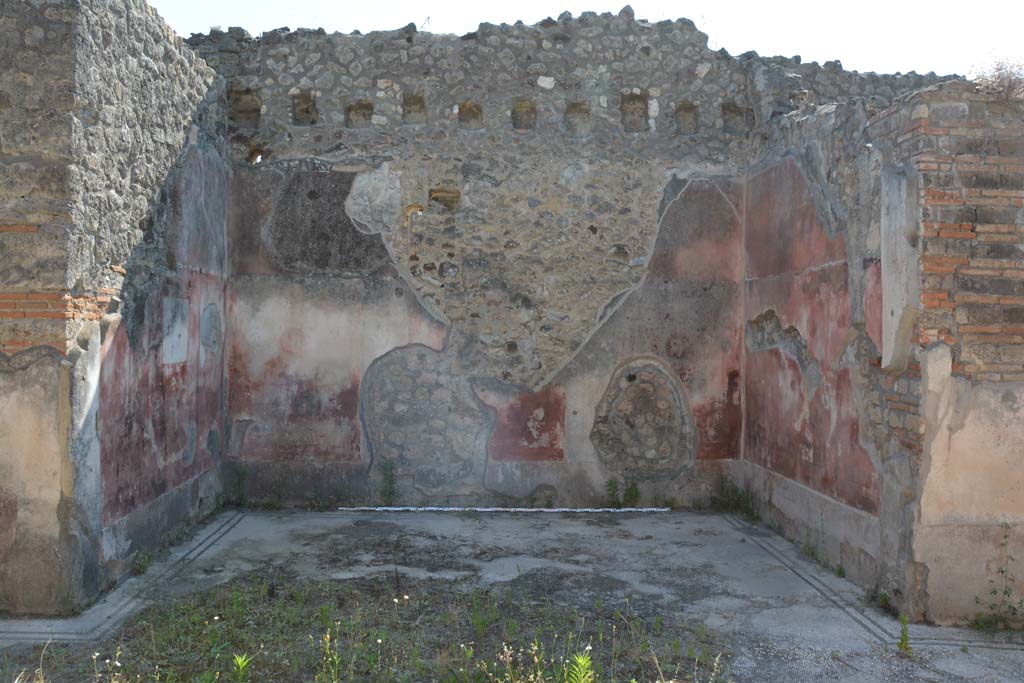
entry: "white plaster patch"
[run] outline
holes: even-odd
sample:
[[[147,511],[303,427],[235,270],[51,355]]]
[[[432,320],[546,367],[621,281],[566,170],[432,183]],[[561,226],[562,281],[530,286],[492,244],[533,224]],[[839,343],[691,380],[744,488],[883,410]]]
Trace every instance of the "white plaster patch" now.
[[[401,200],[401,177],[399,173],[391,171],[389,164],[385,162],[374,170],[357,175],[352,184],[351,189],[345,203],[345,211],[359,231],[369,234],[389,232],[402,213]]]
[[[555,78],[548,76],[539,76],[537,80],[538,86],[545,89],[552,89],[555,85]]]
[[[188,347],[188,300],[168,297],[163,299],[163,339],[161,347],[161,363],[166,365],[186,362]]]
[[[913,327],[919,311],[920,290],[918,233],[917,178],[910,170],[898,168],[883,169],[881,188],[881,222],[880,226],[882,279],[882,362],[885,369],[902,369],[909,360]]]

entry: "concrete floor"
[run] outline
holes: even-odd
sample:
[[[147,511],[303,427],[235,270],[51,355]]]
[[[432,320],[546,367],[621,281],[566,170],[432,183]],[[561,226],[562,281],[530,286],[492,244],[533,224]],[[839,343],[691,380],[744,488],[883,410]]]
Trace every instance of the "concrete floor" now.
[[[225,511],[153,564],[145,575],[131,579],[83,615],[64,620],[0,620],[0,646],[53,640],[81,642],[102,638],[147,604],[207,587],[254,569],[277,565],[301,577],[347,579],[397,571],[413,579],[460,581],[468,585],[495,586],[517,580],[566,601],[622,598],[699,621],[721,636],[731,654],[734,681],[863,681],[1024,681],[1024,642],[991,637],[970,630],[912,625],[909,633],[915,656],[909,660],[894,651],[900,628],[897,620],[865,604],[861,589],[801,556],[793,544],[763,528],[750,526],[730,516],[677,512],[651,513],[518,513],[388,512],[282,513]]]

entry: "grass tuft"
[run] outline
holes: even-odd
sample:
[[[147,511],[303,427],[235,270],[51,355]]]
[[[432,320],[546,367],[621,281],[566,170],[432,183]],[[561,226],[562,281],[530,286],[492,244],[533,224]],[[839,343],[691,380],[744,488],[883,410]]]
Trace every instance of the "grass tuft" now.
[[[27,683],[260,683],[287,681],[322,683],[609,683],[689,681],[726,681],[720,643],[703,628],[651,607],[640,609],[626,598],[610,605],[574,606],[532,592],[532,587],[508,588],[501,593],[440,581],[403,581],[400,595],[391,576],[341,582],[299,580],[282,572],[265,570],[231,580],[204,593],[149,608],[126,624],[122,632],[95,650],[78,645],[49,646],[28,654],[9,675],[0,666],[0,680]]]
[[[715,512],[736,514],[751,522],[759,522],[761,518],[758,508],[756,497],[750,488],[741,489],[723,475],[717,479],[709,500],[709,508]]]

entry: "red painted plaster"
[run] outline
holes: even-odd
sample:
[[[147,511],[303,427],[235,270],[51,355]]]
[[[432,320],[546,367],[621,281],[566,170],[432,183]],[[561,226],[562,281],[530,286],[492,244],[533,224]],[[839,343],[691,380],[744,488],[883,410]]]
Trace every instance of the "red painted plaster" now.
[[[199,313],[207,303],[219,303],[223,296],[223,284],[218,278],[197,273],[181,274],[176,295],[190,299],[187,358],[183,363],[161,364],[160,341],[162,334],[162,295],[154,295],[145,302],[145,318],[134,349],[129,342],[126,324],[121,323],[105,341],[100,381],[98,421],[104,522],[109,524],[211,468],[214,455],[206,448],[209,430],[216,430],[215,441],[223,439],[222,392],[223,357],[220,352],[208,354],[200,364]]]
[[[746,246],[748,265],[746,288],[748,320],[770,309],[778,316],[783,329],[794,327],[807,348],[803,363],[816,362],[821,377],[816,386],[805,374],[792,349],[748,350],[745,368],[746,404],[746,458],[769,469],[861,510],[877,514],[879,502],[879,478],[869,455],[860,444],[858,417],[849,369],[838,367],[853,322],[848,281],[849,269],[841,236],[830,238],[821,227],[805,181],[793,161],[787,161],[754,177],[750,186]],[[881,301],[869,265],[868,288],[865,294],[868,332],[881,329],[873,300]]]
[[[233,445],[233,450],[241,460],[266,461],[310,460],[343,462],[356,462],[360,460],[362,432],[359,417],[359,375],[352,375],[347,382],[338,383],[315,376],[300,376],[289,371],[289,361],[302,351],[302,331],[298,328],[286,328],[278,338],[276,354],[261,366],[254,368],[249,341],[241,337],[233,338],[231,346],[231,372],[229,376],[230,413],[235,420],[253,417],[253,424],[239,435],[243,442]]]
[[[795,161],[789,159],[754,176],[749,185],[745,247],[747,260],[747,276],[756,278],[803,271],[808,268],[839,260],[845,260],[845,245],[842,235],[830,237],[819,223],[809,189]]]
[[[699,441],[697,459],[723,459],[739,457],[739,448],[742,423],[742,413],[740,397],[740,373],[736,370],[728,371],[726,388],[723,396],[719,399],[708,400],[692,407]]]
[[[491,398],[497,411],[497,422],[487,445],[488,458],[498,461],[561,461],[565,459],[564,445],[565,429],[565,393],[561,387],[549,386],[537,392],[522,394],[504,403]]]

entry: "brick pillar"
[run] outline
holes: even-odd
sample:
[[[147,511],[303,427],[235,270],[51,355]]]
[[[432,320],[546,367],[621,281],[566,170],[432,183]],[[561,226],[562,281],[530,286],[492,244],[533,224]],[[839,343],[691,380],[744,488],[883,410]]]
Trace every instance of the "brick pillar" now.
[[[73,364],[66,356],[75,319],[98,318],[98,303],[93,296],[72,296],[66,281],[68,262],[67,236],[71,233],[75,35],[78,10],[74,2],[52,1],[44,4],[13,2],[0,4],[0,27],[10,39],[0,42],[0,117],[0,235],[0,609],[21,613],[48,613],[76,608],[83,601],[83,548],[73,536],[69,514],[77,477],[70,458]]]
[[[894,109],[888,120],[893,161],[916,179],[907,203],[916,207],[917,226],[904,236],[915,252],[917,300],[905,302],[915,312],[908,336],[908,371],[921,371],[917,427],[922,449],[912,459],[913,520],[905,533],[910,534],[907,589],[912,614],[944,623],[973,616],[978,609],[974,598],[985,598],[999,565],[1000,544],[1007,536],[1011,555],[1024,555],[1024,390],[1024,102],[978,93],[971,84],[955,83],[923,91]],[[883,270],[883,282],[899,275]]]

